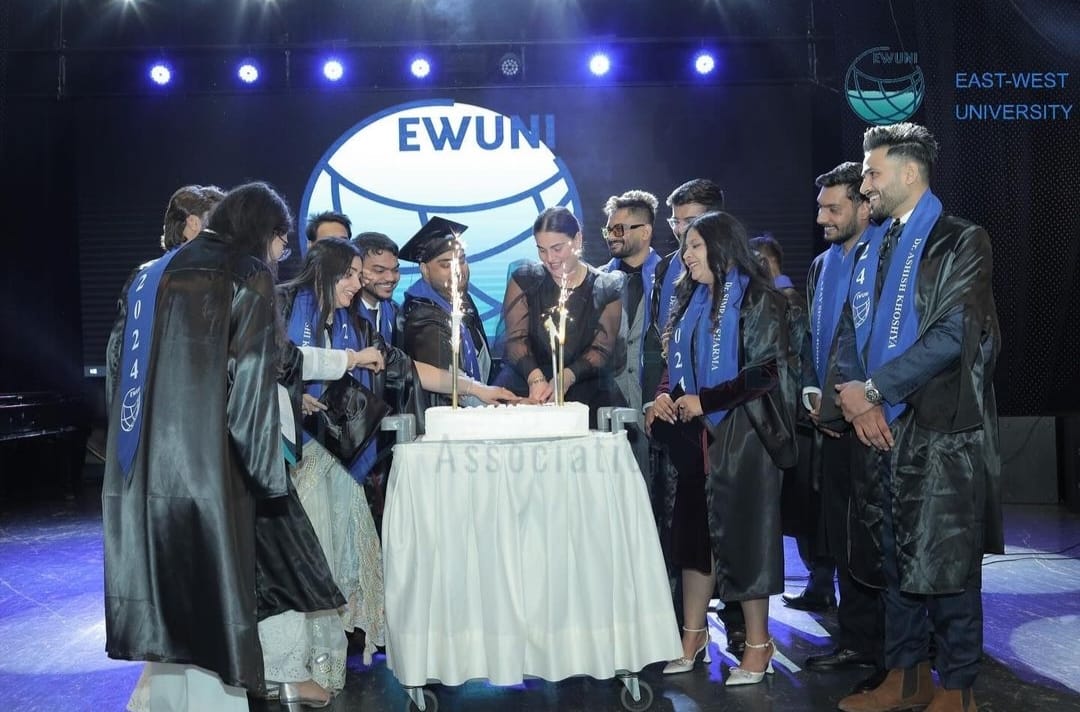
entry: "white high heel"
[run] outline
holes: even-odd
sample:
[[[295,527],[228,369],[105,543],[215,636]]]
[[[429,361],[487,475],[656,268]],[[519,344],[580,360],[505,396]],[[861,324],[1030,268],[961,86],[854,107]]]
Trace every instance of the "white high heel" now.
[[[764,643],[758,644],[753,644],[747,641],[746,647],[752,649],[763,649],[771,646],[773,649],[773,653],[770,657],[765,670],[762,672],[756,672],[745,670],[741,666],[732,668],[728,677],[725,682],[725,686],[734,686],[754,684],[761,682],[766,674],[774,674],[774,669],[772,663],[772,657],[775,653],[775,647],[774,640],[771,638]]]
[[[667,675],[683,673],[691,671],[695,666],[698,656],[704,651],[703,661],[707,664],[711,662],[708,646],[711,641],[710,636],[706,635],[704,641],[691,657],[682,657],[668,662],[663,669],[663,674]],[[684,627],[681,629],[686,632],[696,633],[707,632],[708,628],[696,629],[689,629]]]

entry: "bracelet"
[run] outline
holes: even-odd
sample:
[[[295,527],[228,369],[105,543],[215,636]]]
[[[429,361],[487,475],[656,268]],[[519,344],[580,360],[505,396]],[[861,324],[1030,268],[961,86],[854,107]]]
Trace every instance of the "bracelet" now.
[[[540,375],[528,380],[527,383],[530,386],[545,382],[547,379]]]

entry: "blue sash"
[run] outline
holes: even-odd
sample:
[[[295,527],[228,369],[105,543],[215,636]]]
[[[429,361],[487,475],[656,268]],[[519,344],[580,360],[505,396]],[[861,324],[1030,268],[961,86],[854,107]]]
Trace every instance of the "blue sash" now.
[[[392,300],[381,300],[377,311],[378,315],[378,321],[377,323],[371,310],[367,307],[362,298],[357,299],[358,309],[358,314],[374,326],[383,339],[388,345],[392,345],[393,340],[394,318],[394,306]]]
[[[320,310],[313,289],[300,289],[295,296],[287,332],[290,340],[300,346],[312,346],[342,350],[346,349],[361,350],[366,346],[355,328],[347,308],[336,308],[333,312],[333,318],[330,330],[330,345],[324,344],[323,325],[319,321]],[[375,460],[376,452],[375,443],[373,440],[356,458],[352,463],[343,463],[355,480],[362,483]],[[370,370],[357,367],[348,372],[368,389],[372,387],[372,375]],[[320,397],[324,389],[322,380],[305,383],[305,392],[316,398]],[[304,430],[303,437],[305,444],[313,437]]]
[[[712,296],[705,284],[697,286],[684,313],[673,332],[668,351],[669,383],[682,385],[684,392],[697,395],[701,388],[713,387],[737,377],[739,370],[739,324],[742,300],[750,278],[733,268],[725,277],[717,327],[713,329],[711,308]],[[725,410],[704,414],[712,426],[718,425],[729,413]]]
[[[651,325],[651,308],[656,266],[662,258],[650,247],[649,255],[642,265],[643,297],[641,308],[643,311],[642,342]],[[618,258],[614,258],[604,266],[603,271],[610,272],[618,270],[622,262]],[[640,380],[644,378],[644,349],[640,347],[638,355]]]
[[[460,338],[462,363],[461,367],[469,376],[478,381],[484,382],[481,372],[477,352],[470,332],[463,318],[460,327]],[[449,322],[452,308],[449,302],[434,290],[428,282],[421,278],[411,285],[405,292],[406,296],[426,299],[434,303],[446,312]],[[450,349],[450,343],[445,345]]]
[[[656,326],[661,336],[666,327],[676,300],[675,285],[678,279],[683,273],[685,268],[678,250],[672,257],[662,283],[661,287]]]
[[[864,231],[857,244],[845,254],[842,245],[834,244],[824,254],[822,266],[816,283],[811,311],[811,329],[814,364],[819,387],[824,388],[829,357],[844,304],[847,300],[855,256],[860,245],[884,232],[884,226],[869,225]]]
[[[941,214],[941,203],[931,191],[927,190],[918,202],[893,251],[878,303],[874,304],[878,257],[886,230],[880,231],[869,241],[854,270],[851,289],[851,303],[858,353],[869,377],[880,367],[905,352],[919,337],[919,318],[914,305],[919,265],[929,234]],[[885,405],[885,417],[890,424],[906,410],[906,404]]]
[[[791,279],[786,275],[782,274],[774,278],[774,286],[777,290],[788,289],[794,289],[794,285]]]
[[[170,251],[142,268],[133,280],[127,295],[127,310],[122,348],[119,391],[122,396],[117,451],[118,462],[126,482],[130,477],[131,469],[140,440],[144,398],[153,330],[157,295],[162,275],[173,258],[183,246]]]

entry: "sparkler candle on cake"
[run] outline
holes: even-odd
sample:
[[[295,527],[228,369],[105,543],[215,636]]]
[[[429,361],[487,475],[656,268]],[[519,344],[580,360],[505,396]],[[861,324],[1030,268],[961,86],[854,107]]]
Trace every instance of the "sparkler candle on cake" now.
[[[451,263],[451,281],[450,285],[451,299],[451,327],[450,331],[452,388],[451,393],[451,407],[455,410],[458,406],[458,365],[460,361],[460,336],[463,313],[462,297],[460,291],[461,276],[460,267],[461,247],[460,242],[456,242]]]

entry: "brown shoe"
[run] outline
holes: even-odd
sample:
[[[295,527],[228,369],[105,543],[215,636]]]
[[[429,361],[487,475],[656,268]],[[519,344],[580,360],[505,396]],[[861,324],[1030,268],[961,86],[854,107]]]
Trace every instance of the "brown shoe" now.
[[[889,670],[883,683],[870,691],[850,695],[840,700],[838,708],[844,712],[895,712],[922,709],[934,699],[934,691],[929,662],[924,662],[913,668]]]
[[[937,689],[931,704],[927,707],[925,712],[976,712],[976,705],[971,687],[960,690],[956,689]]]

